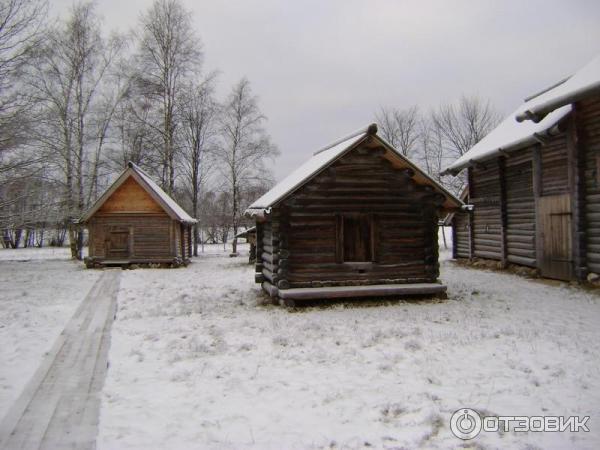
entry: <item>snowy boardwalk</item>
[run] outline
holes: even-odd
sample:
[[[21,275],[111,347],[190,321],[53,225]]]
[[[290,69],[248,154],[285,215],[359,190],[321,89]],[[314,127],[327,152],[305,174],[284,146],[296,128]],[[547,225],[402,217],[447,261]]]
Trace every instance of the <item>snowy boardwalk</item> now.
[[[0,426],[0,448],[15,449],[95,448],[100,400],[99,396],[102,389],[106,373],[110,333],[116,307],[116,301],[120,280],[120,270],[107,270],[96,282],[21,395],[9,411]]]

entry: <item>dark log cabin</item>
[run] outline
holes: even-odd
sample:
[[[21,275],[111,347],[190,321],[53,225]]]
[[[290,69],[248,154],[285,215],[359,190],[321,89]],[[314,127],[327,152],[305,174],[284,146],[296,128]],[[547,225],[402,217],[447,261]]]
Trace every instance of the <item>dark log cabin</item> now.
[[[377,135],[377,126],[374,124],[315,153],[313,157],[250,206],[246,214],[257,218],[257,259],[255,279],[269,295],[289,306],[303,300],[318,299],[415,295],[444,295],[446,287],[438,282],[438,219],[447,211],[462,207],[462,203]]]
[[[249,264],[256,263],[256,227],[252,227],[238,233],[235,237],[240,238],[246,239],[246,241],[249,245]]]
[[[80,222],[87,227],[89,234],[89,255],[85,260],[87,267],[98,267],[108,265],[150,264],[159,264],[177,266],[188,263],[192,254],[191,227],[196,221],[191,217],[148,176],[141,168],[130,162],[127,167],[109,188],[81,218]]]
[[[502,267],[512,264],[530,267],[544,277],[562,280],[575,280],[596,279],[600,271],[600,58],[596,58],[573,76],[527,99],[523,105],[469,151],[448,168],[447,172],[456,175],[466,168],[468,183],[468,197],[466,201],[474,207],[471,213],[463,212],[453,214],[454,258],[495,260]]]

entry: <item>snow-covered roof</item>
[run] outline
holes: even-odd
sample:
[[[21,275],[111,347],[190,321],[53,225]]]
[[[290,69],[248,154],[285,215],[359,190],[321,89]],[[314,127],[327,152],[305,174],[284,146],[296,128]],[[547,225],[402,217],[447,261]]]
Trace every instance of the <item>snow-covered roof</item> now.
[[[527,107],[520,111],[516,116],[518,121],[531,120],[535,122],[541,122],[547,114],[563,106],[574,102],[594,92],[600,92],[600,54],[598,56],[565,81],[539,95],[527,102]]]
[[[538,141],[536,136],[547,135],[557,123],[571,112],[571,105],[564,106],[550,113],[539,123],[530,122],[520,123],[516,121],[515,116],[519,114],[528,107],[528,101],[506,118],[493,130],[446,169],[445,173],[451,173],[455,174],[476,162],[484,160],[504,152],[512,151],[532,144]]]
[[[314,153],[313,156],[256,201],[248,208],[249,211],[255,209],[265,209],[272,206],[288,194],[293,191],[318,172],[335,160],[345,151],[352,147],[363,139],[368,133],[368,128],[362,129]]]
[[[144,170],[132,162],[129,162],[127,167],[119,176],[115,181],[83,216],[79,222],[86,222],[131,175],[163,208],[170,217],[181,222],[190,223],[198,222],[188,214],[162,189],[158,186]]]
[[[458,207],[463,203],[401,154],[381,137],[377,135],[377,124],[371,124],[366,128],[362,129],[315,152],[312,157],[252,204],[245,213],[251,216],[261,214],[285,198],[343,155],[357,146],[369,136],[375,136],[394,156],[416,172],[418,181],[432,186],[446,197],[448,204]]]
[[[551,134],[555,126],[572,111],[571,104],[589,95],[600,91],[600,54],[572,76],[529,98],[514,112],[478,143],[446,169],[443,173],[449,173],[456,174],[473,163],[484,160],[501,153],[516,150],[529,145],[538,141],[538,137]]]

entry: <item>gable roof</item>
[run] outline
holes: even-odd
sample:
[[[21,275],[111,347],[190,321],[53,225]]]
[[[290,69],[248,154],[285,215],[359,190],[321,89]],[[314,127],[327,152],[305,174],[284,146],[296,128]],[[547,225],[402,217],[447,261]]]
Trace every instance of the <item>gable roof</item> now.
[[[286,198],[344,155],[361,144],[371,135],[378,140],[387,151],[389,156],[404,166],[412,169],[415,173],[414,178],[421,184],[426,184],[431,186],[446,198],[444,205],[448,209],[461,207],[462,202],[419,168],[377,134],[377,124],[372,124],[367,127],[351,134],[315,152],[312,157],[257,200],[246,210],[246,214],[251,216],[263,213]]]
[[[127,167],[113,183],[81,218],[79,222],[87,222],[125,181],[132,176],[138,183],[165,211],[172,219],[186,223],[196,223],[197,221],[188,214],[165,192],[153,181],[149,175],[133,162],[129,162]]]
[[[573,75],[550,89],[536,96],[528,102],[528,106],[521,111],[516,116],[516,120],[520,122],[530,120],[537,123],[543,121],[545,116],[553,111],[565,105],[570,104],[594,93],[600,93],[600,54]]]

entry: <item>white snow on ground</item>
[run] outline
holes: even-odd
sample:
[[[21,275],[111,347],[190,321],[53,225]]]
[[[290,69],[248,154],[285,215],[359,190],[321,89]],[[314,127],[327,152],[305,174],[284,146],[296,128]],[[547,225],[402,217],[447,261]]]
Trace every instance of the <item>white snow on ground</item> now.
[[[68,249],[19,249],[0,251],[0,421],[19,395],[64,327],[99,275],[99,271],[86,270],[83,264],[66,260],[53,260],[59,258],[68,259]]]
[[[15,261],[51,260],[59,259],[64,260],[70,260],[70,249],[66,247],[44,247],[40,248],[34,247],[27,247],[29,248],[7,249],[0,249],[0,261],[6,261],[10,260]],[[83,255],[87,257],[87,246],[84,249]]]
[[[448,261],[443,263],[442,277],[449,287],[448,301],[404,301],[364,306],[345,304],[294,310],[260,304],[264,298],[253,281],[253,269],[244,259],[205,254],[185,269],[128,271],[123,273],[117,318],[113,327],[109,374],[104,388],[98,444],[99,449],[128,448],[363,448],[450,448],[464,445],[448,430],[451,413],[462,407],[472,407],[491,415],[590,415],[589,433],[486,433],[467,443],[475,448],[600,448],[600,297],[563,284],[532,281],[512,275],[459,267]]]

